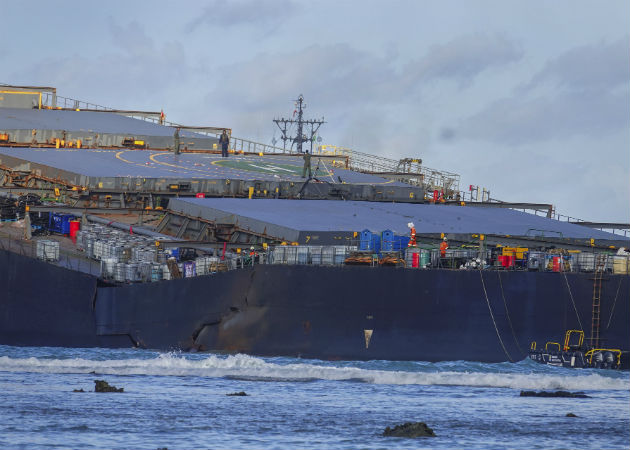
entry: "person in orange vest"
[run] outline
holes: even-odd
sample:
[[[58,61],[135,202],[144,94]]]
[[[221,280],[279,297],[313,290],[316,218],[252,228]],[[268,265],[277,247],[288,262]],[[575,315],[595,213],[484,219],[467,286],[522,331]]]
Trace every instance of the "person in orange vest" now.
[[[414,225],[413,222],[408,223],[408,225],[410,229],[410,239],[408,245],[408,247],[414,247],[417,245],[416,238],[416,230]]]
[[[440,245],[440,254],[443,259],[446,255],[446,251],[449,247],[448,244],[446,236],[445,238],[444,236],[443,241]]]
[[[252,266],[256,260],[257,256],[254,246],[251,246],[250,249],[249,256]]]

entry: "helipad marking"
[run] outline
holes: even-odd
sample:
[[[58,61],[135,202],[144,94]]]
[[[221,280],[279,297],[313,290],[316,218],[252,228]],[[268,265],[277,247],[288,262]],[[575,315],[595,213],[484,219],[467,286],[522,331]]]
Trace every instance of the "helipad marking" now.
[[[249,166],[255,167],[264,170],[266,170],[274,172],[276,171],[275,168],[269,167],[260,166],[252,163],[249,163]]]
[[[270,167],[277,170],[282,170],[293,173],[293,170],[280,167],[274,166],[268,166]]]

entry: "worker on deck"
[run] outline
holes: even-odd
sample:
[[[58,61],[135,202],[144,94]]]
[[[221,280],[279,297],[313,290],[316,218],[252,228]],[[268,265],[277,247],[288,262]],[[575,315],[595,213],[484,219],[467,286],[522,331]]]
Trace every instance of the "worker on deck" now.
[[[176,155],[180,154],[180,129],[178,126],[175,130],[174,135],[174,152]]]
[[[302,178],[306,178],[306,173],[308,170],[308,179],[312,178],[311,163],[311,154],[307,151],[303,154],[304,164],[302,174]]]
[[[413,222],[408,223],[408,225],[410,229],[410,239],[408,243],[408,247],[413,247],[417,246],[416,237],[416,231],[415,226]]]
[[[440,254],[443,259],[446,255],[446,251],[449,247],[448,242],[446,236],[445,238],[444,236],[443,241],[440,245]]]
[[[256,261],[257,257],[258,256],[254,246],[251,246],[250,248],[249,257],[249,261],[253,266]]]
[[[219,143],[221,144],[222,153],[222,157],[228,157],[228,150],[230,138],[229,137],[226,130],[224,129],[219,139]]]

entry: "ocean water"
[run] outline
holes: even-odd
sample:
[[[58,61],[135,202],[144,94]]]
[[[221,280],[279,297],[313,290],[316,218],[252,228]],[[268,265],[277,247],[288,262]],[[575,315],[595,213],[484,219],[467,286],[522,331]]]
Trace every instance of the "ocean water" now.
[[[202,353],[167,353],[145,350],[75,349],[45,347],[27,348],[0,346],[0,448],[37,449],[70,448],[93,449],[214,449],[253,448],[294,449],[309,448],[347,449],[418,448],[447,449],[626,449],[630,447],[630,374],[606,370],[552,368],[531,362],[489,364],[459,361],[438,363],[374,361],[364,362],[342,362]],[[435,430],[437,437],[413,439],[382,437],[384,428],[409,421],[423,421]],[[520,398],[520,390],[555,390],[583,391],[592,398]],[[126,392],[106,394],[93,392],[95,379],[103,379]],[[247,397],[226,396],[244,390]],[[567,418],[566,413],[575,413],[578,418]],[[85,393],[74,393],[72,389],[85,389]]]

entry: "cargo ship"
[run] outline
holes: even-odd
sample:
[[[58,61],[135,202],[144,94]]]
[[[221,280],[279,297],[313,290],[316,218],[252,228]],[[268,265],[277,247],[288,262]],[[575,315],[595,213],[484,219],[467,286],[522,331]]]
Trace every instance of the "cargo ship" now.
[[[499,202],[472,185],[467,193],[459,191],[459,175],[427,168],[418,157],[395,161],[347,149],[316,144],[316,122],[303,121],[295,138],[283,134],[283,148],[235,138],[229,128],[179,125],[167,122],[162,112],[114,110],[58,96],[54,87],[3,86],[0,102],[0,268],[0,344],[22,346],[135,347],[168,350],[233,352],[326,359],[519,361],[533,355],[536,344],[573,329],[585,334],[583,351],[598,362],[614,350],[618,368],[626,368],[630,346],[628,236],[599,230],[606,227],[624,228],[624,224],[571,223],[555,219],[552,205]],[[220,134],[229,135],[228,157],[223,156]],[[301,96],[296,104],[302,122]],[[276,119],[282,129],[290,120]],[[309,162],[312,173],[303,176]]]

